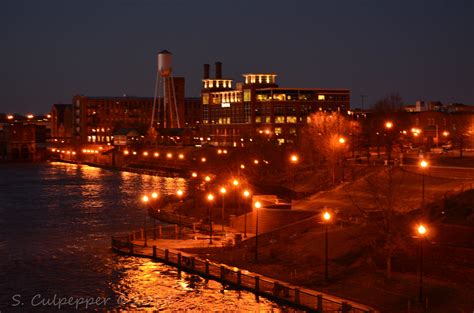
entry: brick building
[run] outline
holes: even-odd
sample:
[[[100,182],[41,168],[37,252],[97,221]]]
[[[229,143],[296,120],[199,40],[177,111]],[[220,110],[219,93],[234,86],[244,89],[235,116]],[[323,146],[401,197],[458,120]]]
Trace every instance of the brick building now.
[[[250,141],[262,129],[270,131],[275,134],[279,143],[293,142],[300,128],[307,123],[308,116],[317,111],[339,111],[345,113],[350,109],[350,91],[346,89],[335,89],[281,88],[276,83],[276,74],[270,73],[255,73],[243,74],[244,81],[233,86],[233,79],[222,78],[222,66],[221,62],[216,62],[215,78],[209,78],[209,64],[204,65],[203,87],[201,93],[201,124],[200,128],[201,134],[204,138],[210,138],[210,143],[214,145],[233,146],[241,146]]]

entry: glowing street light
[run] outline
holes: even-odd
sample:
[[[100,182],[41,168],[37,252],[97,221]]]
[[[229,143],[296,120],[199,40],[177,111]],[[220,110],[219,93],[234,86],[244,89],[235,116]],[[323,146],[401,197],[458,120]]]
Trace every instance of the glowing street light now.
[[[236,179],[235,178],[232,182],[233,186],[236,187],[239,185],[239,181]]]
[[[256,224],[255,233],[256,231],[255,240],[255,262],[258,262],[258,224],[259,210],[261,207],[262,206],[260,202],[258,201],[257,200],[254,204],[254,206],[256,213]]]
[[[204,157],[202,157],[201,160],[202,163],[204,163],[208,160]]]
[[[246,209],[244,216],[244,236],[246,239],[247,235],[247,211]],[[250,196],[250,192],[248,190],[244,190],[244,192],[242,194],[244,198],[245,198],[247,202]]]
[[[172,153],[167,153],[166,157],[169,159],[171,159],[173,157]]]
[[[346,140],[344,139],[346,138],[340,137],[338,140],[338,141],[340,144],[344,144]]]
[[[259,164],[259,160],[255,159],[254,162],[254,164],[258,165]]]
[[[179,154],[178,157],[180,159],[184,159],[184,154]]]
[[[154,155],[155,159],[157,157],[159,157],[159,153],[157,152],[155,152]]]
[[[143,151],[143,156],[146,156],[144,157],[148,156],[148,152],[146,150],[144,153]]]
[[[419,302],[422,303],[423,299],[423,242],[425,238],[427,232],[427,228],[422,224],[418,225],[417,230],[420,245],[419,248],[419,270],[420,274],[419,281]]]
[[[147,212],[149,200],[150,200],[148,196],[147,195],[143,195],[145,196],[142,196],[142,201],[144,204],[145,210],[144,223],[144,227],[143,231],[144,235],[144,246],[147,247],[147,228],[146,230],[147,224],[147,216],[148,212]]]
[[[241,169],[245,169],[245,165],[243,164],[241,164],[240,167]]]
[[[157,199],[158,197],[158,193],[157,192],[153,192],[151,195],[153,199]]]
[[[182,238],[182,227],[181,218],[181,214],[179,210],[178,208],[178,210],[179,226],[179,238]],[[178,189],[176,193],[176,194],[179,199],[179,200],[181,207],[183,202],[182,198],[184,194],[184,192],[180,189]]]
[[[299,155],[293,154],[290,156],[290,161],[293,163],[297,163],[299,159],[298,156]]]
[[[422,210],[424,210],[425,202],[425,169],[429,167],[429,163],[425,160],[421,160],[419,164],[420,167],[422,172]]]
[[[325,223],[325,279],[327,282],[329,278],[328,267],[328,225],[332,217],[330,212],[326,211],[325,211],[322,216]]]
[[[210,182],[211,180],[210,176],[205,176],[205,179],[203,179],[207,182]]]
[[[209,244],[212,244],[212,224],[212,213],[211,215],[212,206],[214,199],[214,195],[211,193],[210,192],[207,196],[207,200],[209,204],[208,206],[209,220],[210,235],[209,240]]]
[[[385,124],[385,128],[388,129],[392,129],[393,127],[393,123],[391,121],[387,121]]]
[[[195,178],[199,175],[195,172],[194,172],[190,175],[194,178]]]
[[[298,155],[296,154],[292,154],[290,157],[290,162],[296,165],[298,163],[299,159]],[[295,183],[296,185],[296,169],[293,169],[293,186],[292,188],[294,196],[296,196]]]
[[[222,231],[224,231],[225,212],[225,195],[227,192],[226,188],[225,187],[221,187],[220,190],[219,190],[222,195],[222,208],[221,212],[222,224]]]

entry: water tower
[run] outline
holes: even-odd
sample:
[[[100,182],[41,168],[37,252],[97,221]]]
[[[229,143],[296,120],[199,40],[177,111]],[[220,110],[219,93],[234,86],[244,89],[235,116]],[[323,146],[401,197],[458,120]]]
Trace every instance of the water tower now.
[[[166,50],[160,51],[157,56],[157,73],[151,122],[151,130],[156,126],[159,128],[180,128],[180,124],[173,76],[172,75],[172,54]]]

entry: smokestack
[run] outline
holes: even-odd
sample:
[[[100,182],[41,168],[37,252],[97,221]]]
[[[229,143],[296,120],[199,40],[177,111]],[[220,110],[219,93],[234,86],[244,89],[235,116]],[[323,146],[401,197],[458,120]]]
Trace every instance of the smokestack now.
[[[221,79],[222,77],[222,62],[215,62],[215,78],[217,79]]]
[[[210,75],[210,65],[208,64],[204,64],[203,79],[209,79]]]

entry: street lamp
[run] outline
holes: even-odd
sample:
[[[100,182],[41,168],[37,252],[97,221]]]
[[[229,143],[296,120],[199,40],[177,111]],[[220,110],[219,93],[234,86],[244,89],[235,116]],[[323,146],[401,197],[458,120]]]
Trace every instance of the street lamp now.
[[[296,165],[298,163],[299,159],[298,155],[296,154],[292,154],[290,157],[290,162]],[[294,169],[293,172],[293,190],[294,196],[296,193],[295,187],[296,177],[296,169]]]
[[[386,127],[387,132],[385,135],[386,144],[387,154],[387,161],[389,165],[391,158],[392,143],[391,132],[389,135],[388,131],[391,131],[394,125],[393,122],[389,121],[388,120],[385,124],[385,129]]]
[[[234,195],[235,195],[234,199],[235,199],[238,205],[237,211],[238,213],[236,214],[240,214],[240,198],[238,194],[239,188],[239,181],[236,179],[235,178],[232,182],[232,184],[236,190],[235,191]],[[234,204],[234,214],[235,212],[235,202]]]
[[[225,212],[224,214],[225,208],[225,195],[227,191],[225,187],[221,187],[220,190],[221,195],[222,193],[222,207],[221,211],[222,225],[222,231],[224,232],[225,228],[224,230]]]
[[[425,169],[428,168],[429,164],[426,160],[422,160],[419,164],[422,172],[422,208],[424,211],[425,201]]]
[[[325,279],[327,282],[329,278],[328,271],[328,226],[332,216],[331,216],[330,212],[326,211],[325,211],[322,216],[325,224]]]
[[[210,176],[205,176],[205,179],[203,179],[207,182],[210,182],[211,180]]]
[[[212,204],[214,200],[214,195],[211,193],[210,192],[207,196],[207,199],[209,203],[208,209],[209,215],[210,234],[209,240],[209,244],[212,244],[212,217],[211,210]]]
[[[247,211],[246,209],[244,216],[244,236],[246,239],[247,235]],[[247,190],[246,189],[243,193],[243,196],[247,201],[250,196],[250,192]]]
[[[258,201],[254,203],[254,207],[256,212],[256,223],[255,234],[256,232],[255,239],[255,262],[258,262],[258,224],[259,210],[261,207],[261,203]]]
[[[338,139],[338,141],[340,144],[344,144],[345,142],[345,138],[341,137]]]
[[[183,202],[182,198],[184,194],[184,192],[180,189],[178,190],[177,190],[176,194],[179,200],[180,205],[182,206]],[[179,237],[182,238],[182,227],[181,218],[181,214],[178,207],[179,228]]]
[[[417,231],[419,236],[419,241],[420,245],[419,246],[419,269],[420,273],[419,280],[419,302],[422,303],[423,299],[423,241],[425,237],[427,230],[427,228],[422,224],[421,224],[417,227]]]
[[[146,231],[147,213],[147,205],[149,202],[149,197],[146,195],[145,194],[142,198],[142,202],[144,203],[145,208],[144,225],[144,246],[147,247],[147,235]]]
[[[194,172],[190,175],[194,178],[196,178],[198,176],[196,172]]]

